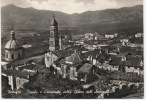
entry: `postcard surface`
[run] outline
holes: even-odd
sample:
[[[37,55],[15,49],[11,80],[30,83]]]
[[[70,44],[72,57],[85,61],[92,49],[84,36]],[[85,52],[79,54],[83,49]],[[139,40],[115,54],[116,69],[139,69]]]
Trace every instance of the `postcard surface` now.
[[[1,78],[2,80],[1,84],[2,98],[17,99],[56,99],[123,99],[140,99],[144,98],[144,71],[143,38],[143,0],[1,0],[1,67]]]

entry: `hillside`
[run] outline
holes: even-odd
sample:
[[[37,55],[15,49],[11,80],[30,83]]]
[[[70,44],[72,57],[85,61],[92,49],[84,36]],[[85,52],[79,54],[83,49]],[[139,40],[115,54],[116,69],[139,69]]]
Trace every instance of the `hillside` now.
[[[115,26],[116,30],[120,26],[128,27],[132,28],[131,27],[135,29],[137,27],[142,29],[139,30],[143,30],[143,6],[141,5],[136,6],[132,7],[128,7],[117,9],[110,9],[98,11],[88,11],[83,13],[77,14],[67,14],[62,12],[56,11],[43,10],[39,10],[32,8],[23,8],[17,7],[13,5],[8,5],[3,7],[2,7],[1,11],[2,15],[2,28],[7,28],[11,25],[14,24],[16,28],[20,29],[24,28],[31,29],[48,29],[48,28],[50,24],[50,20],[52,19],[52,15],[55,15],[58,22],[61,27],[74,27],[91,28],[89,27],[96,29],[94,28],[99,29],[105,27],[107,27],[105,28],[112,26],[111,28]],[[129,25],[130,23],[130,27]]]

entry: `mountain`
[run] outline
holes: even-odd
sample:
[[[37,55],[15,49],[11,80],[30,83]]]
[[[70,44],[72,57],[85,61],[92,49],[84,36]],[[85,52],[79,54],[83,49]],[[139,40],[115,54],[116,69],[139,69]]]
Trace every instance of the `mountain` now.
[[[50,23],[51,18],[52,20],[52,15],[55,15],[60,27],[73,27],[92,28],[100,29],[101,27],[104,28],[112,28],[113,24],[115,28],[116,29],[120,27],[120,26],[125,27],[131,27],[135,28],[136,27],[140,27],[143,31],[143,7],[142,5],[138,5],[133,7],[126,7],[118,9],[111,9],[96,11],[89,11],[78,14],[67,14],[62,12],[56,11],[43,10],[39,10],[32,8],[23,8],[17,7],[13,5],[8,5],[1,8],[2,27],[8,27],[13,24],[18,28],[43,29],[49,29]]]

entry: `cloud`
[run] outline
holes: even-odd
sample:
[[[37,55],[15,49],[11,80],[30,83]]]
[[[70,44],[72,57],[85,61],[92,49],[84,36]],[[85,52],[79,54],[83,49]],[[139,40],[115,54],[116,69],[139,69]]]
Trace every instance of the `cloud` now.
[[[74,1],[78,3],[79,2],[86,4],[85,5],[89,4],[93,4],[94,2],[94,0],[76,0]]]
[[[87,11],[101,10],[105,9],[114,8],[127,7],[136,5],[141,4],[143,4],[143,0],[2,0],[3,5],[11,4],[11,3],[16,5],[20,7],[32,7],[36,9],[45,10],[61,11],[67,13],[71,14],[74,13],[79,13]]]
[[[31,7],[30,2],[27,2],[27,0],[1,0],[1,6],[4,6],[9,4],[13,4],[17,6],[24,7]]]
[[[118,5],[122,7],[125,6],[131,6],[143,4],[143,0],[112,0],[110,1],[115,1]]]
[[[48,0],[29,0],[32,1],[38,1],[40,3]]]

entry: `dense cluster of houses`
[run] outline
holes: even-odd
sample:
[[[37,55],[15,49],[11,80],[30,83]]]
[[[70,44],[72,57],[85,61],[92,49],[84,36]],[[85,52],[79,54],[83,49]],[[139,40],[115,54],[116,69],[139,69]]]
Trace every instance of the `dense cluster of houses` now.
[[[121,41],[124,45],[116,46],[112,45],[104,44],[99,45],[97,41],[98,39],[99,41],[99,34],[97,33],[88,33],[84,35],[86,36],[80,35],[80,36],[85,38],[79,40],[95,40],[97,43],[91,41],[90,43],[84,43],[84,41],[74,42],[72,43],[74,44],[68,44],[71,46],[67,46],[62,49],[62,44],[60,40],[60,36],[58,34],[58,24],[54,18],[52,22],[51,23],[50,32],[49,43],[49,47],[45,47],[35,48],[31,47],[31,49],[22,47],[19,43],[15,38],[15,34],[14,29],[11,33],[11,40],[6,43],[5,50],[5,58],[3,62],[2,69],[2,77],[11,88],[13,90],[17,89],[22,88],[24,84],[31,81],[35,81],[38,74],[38,70],[34,67],[37,66],[33,62],[29,63],[32,59],[33,60],[41,58],[44,59],[45,64],[46,68],[49,68],[51,72],[53,72],[56,76],[60,78],[67,79],[84,82],[86,83],[90,81],[90,82],[94,81],[98,79],[98,73],[96,72],[99,68],[104,70],[115,71],[120,71],[128,73],[129,72],[135,73],[143,75],[143,66],[144,68],[143,59],[143,48],[139,47],[131,47],[126,45],[126,43],[130,42],[126,39],[122,39]],[[113,38],[117,37],[117,33],[113,34],[115,35],[105,35],[105,38],[103,36],[103,39],[107,38]],[[78,35],[73,37],[78,39]]]

